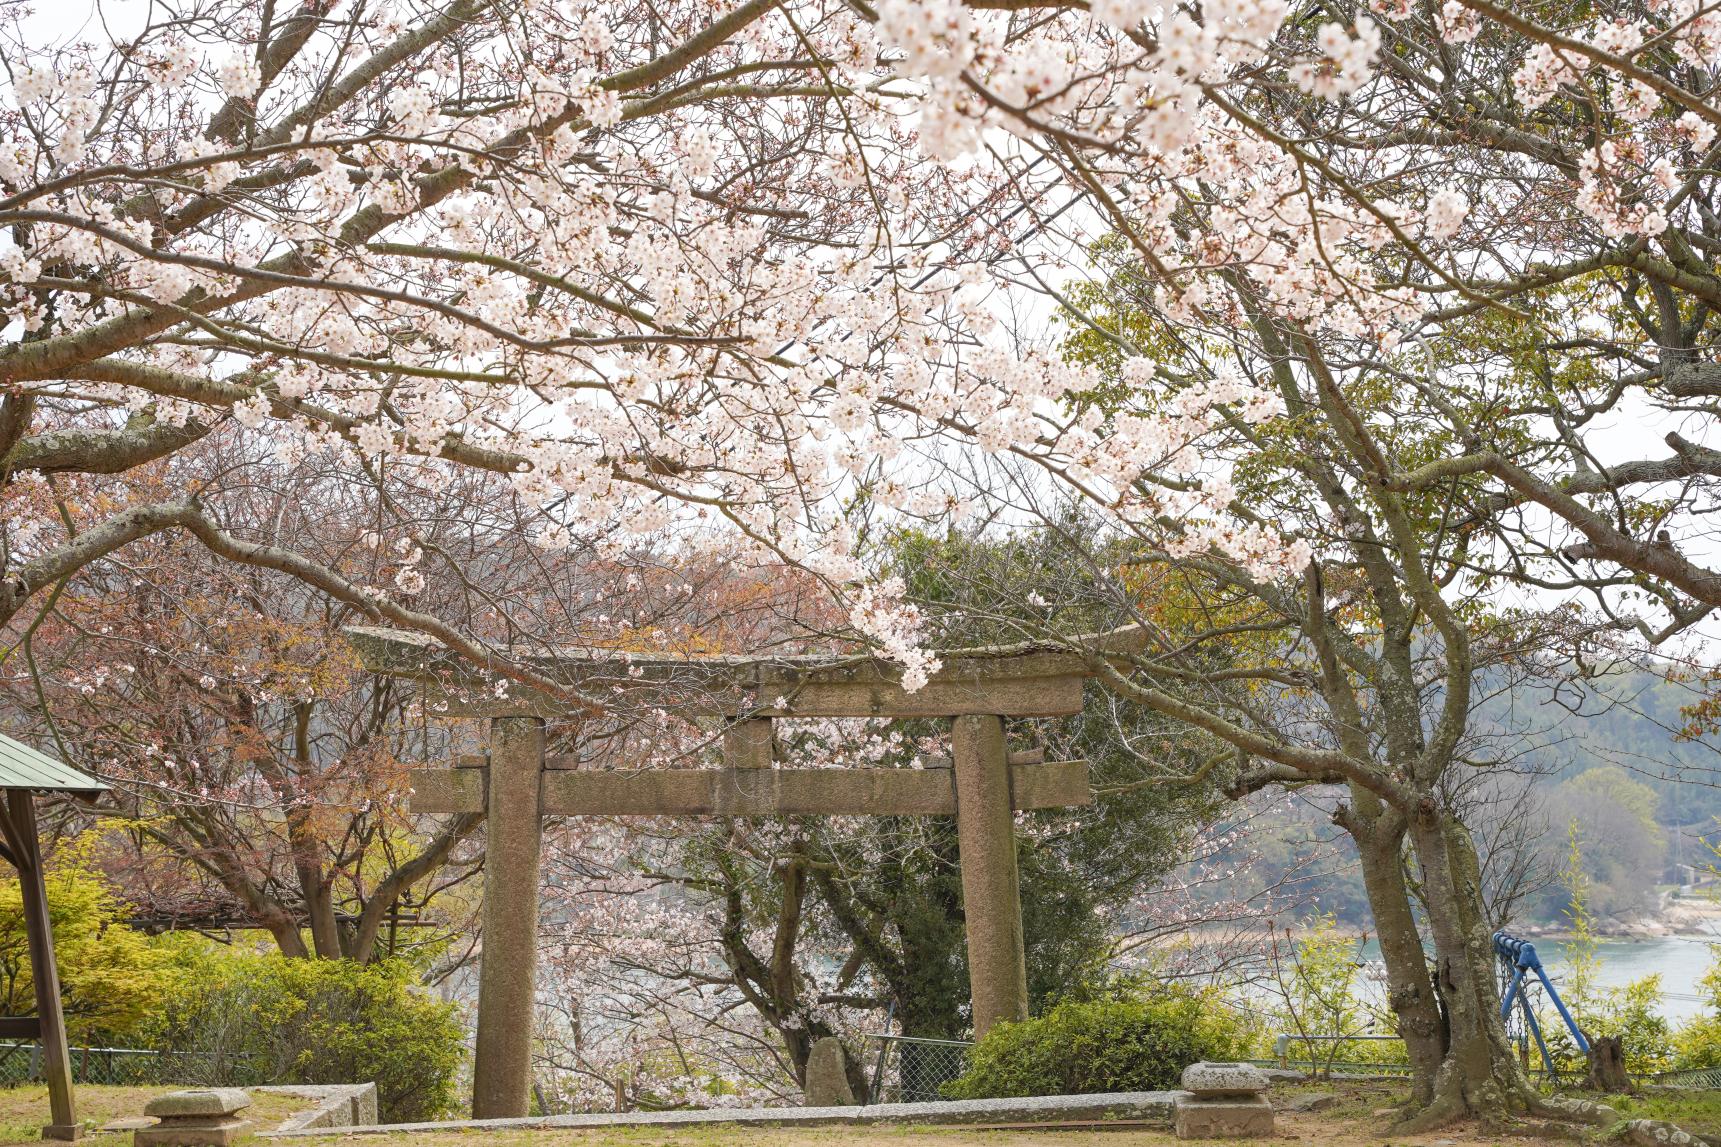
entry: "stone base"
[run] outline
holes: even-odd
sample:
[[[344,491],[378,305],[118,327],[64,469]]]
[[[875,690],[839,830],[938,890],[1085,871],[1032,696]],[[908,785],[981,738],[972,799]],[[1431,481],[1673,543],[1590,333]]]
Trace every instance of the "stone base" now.
[[[42,1138],[60,1141],[75,1141],[81,1137],[84,1129],[81,1123],[51,1124],[42,1127]]]
[[[152,1127],[134,1131],[134,1147],[231,1147],[251,1125],[250,1121],[230,1118],[181,1118],[166,1119]]]
[[[1234,1097],[1211,1099],[1179,1098],[1174,1107],[1174,1132],[1179,1139],[1216,1139],[1261,1137],[1274,1135],[1274,1112],[1270,1102],[1264,1095],[1252,1098]]]

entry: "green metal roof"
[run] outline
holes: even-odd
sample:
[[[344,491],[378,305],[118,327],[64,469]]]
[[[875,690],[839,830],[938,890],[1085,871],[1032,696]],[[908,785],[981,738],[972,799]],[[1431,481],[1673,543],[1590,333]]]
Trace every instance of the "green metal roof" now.
[[[0,734],[0,789],[30,789],[95,793],[105,791],[108,786],[7,736]]]

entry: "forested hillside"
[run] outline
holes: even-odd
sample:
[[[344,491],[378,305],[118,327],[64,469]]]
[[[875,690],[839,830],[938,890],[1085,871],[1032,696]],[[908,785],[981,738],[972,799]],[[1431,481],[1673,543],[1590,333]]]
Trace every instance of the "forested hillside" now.
[[[1465,799],[1477,809],[1476,826],[1498,920],[1520,926],[1559,927],[1570,899],[1559,877],[1574,849],[1589,884],[1590,907],[1606,926],[1653,918],[1668,887],[1712,880],[1721,858],[1721,740],[1693,729],[1687,711],[1704,698],[1704,684],[1635,669],[1610,674],[1587,686],[1499,689],[1479,709],[1473,773],[1460,781]],[[1369,925],[1368,904],[1348,839],[1330,821],[1337,798],[1330,794],[1285,800],[1253,814],[1251,823],[1261,830],[1236,877],[1257,890],[1275,889],[1290,911],[1331,913],[1343,924],[1365,929]]]

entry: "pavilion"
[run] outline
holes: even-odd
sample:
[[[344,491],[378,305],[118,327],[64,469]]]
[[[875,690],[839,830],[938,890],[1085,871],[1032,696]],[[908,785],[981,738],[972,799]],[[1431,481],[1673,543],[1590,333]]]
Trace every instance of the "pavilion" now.
[[[40,1040],[44,1078],[48,1086],[52,1121],[43,1130],[44,1139],[76,1140],[83,1129],[75,1114],[70,1061],[47,900],[35,805],[37,793],[65,793],[91,801],[107,789],[100,782],[0,733],[0,790],[4,790],[4,800],[0,802],[0,857],[17,869],[36,1000],[35,1016],[0,1016],[0,1038]]]

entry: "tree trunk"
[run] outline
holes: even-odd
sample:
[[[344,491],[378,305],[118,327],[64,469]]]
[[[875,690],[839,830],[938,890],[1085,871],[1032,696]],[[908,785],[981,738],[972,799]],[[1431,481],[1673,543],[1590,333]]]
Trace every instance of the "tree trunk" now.
[[[299,922],[286,908],[271,904],[254,910],[258,923],[271,934],[281,955],[292,958],[309,958],[312,952],[307,948]]]
[[[283,769],[277,778],[277,792],[287,804],[286,825],[295,873],[312,935],[312,950],[318,958],[339,959],[343,952],[330,881],[321,856],[321,846],[314,829],[312,805],[302,788],[312,769],[310,732],[313,710],[311,702],[298,702],[294,710],[294,763],[297,773],[290,779]]]
[[[1400,1130],[1416,1131],[1472,1115],[1493,1126],[1507,1119],[1516,1100],[1527,1102],[1526,1087],[1514,1062],[1499,1015],[1491,945],[1483,915],[1478,868],[1467,834],[1429,798],[1424,801],[1409,829],[1422,877],[1424,901],[1435,951],[1435,983],[1446,1013],[1449,1042],[1429,1103]]]
[[[1419,1108],[1429,1105],[1434,1095],[1435,1081],[1447,1051],[1445,1023],[1434,992],[1426,956],[1404,876],[1402,853],[1406,830],[1403,817],[1361,786],[1351,785],[1352,804],[1338,820],[1357,843],[1364,886],[1370,904],[1388,982],[1388,1002],[1396,1020],[1397,1032],[1405,1042],[1412,1071],[1412,1102]]]

